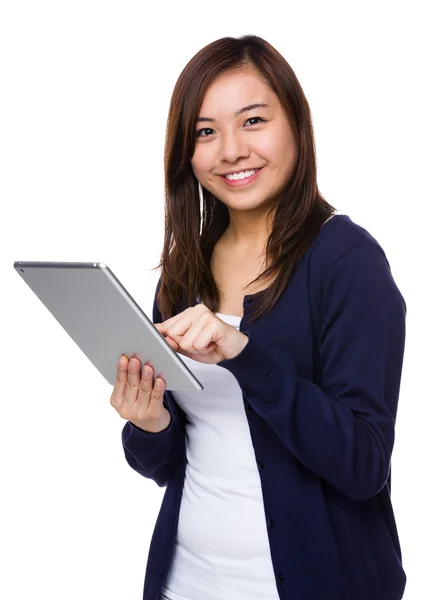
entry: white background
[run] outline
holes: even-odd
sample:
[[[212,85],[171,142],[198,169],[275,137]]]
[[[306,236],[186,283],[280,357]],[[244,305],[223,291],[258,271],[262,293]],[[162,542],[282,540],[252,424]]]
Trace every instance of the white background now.
[[[423,567],[425,528],[423,514],[424,405],[423,374],[424,302],[423,269],[424,138],[423,115],[423,29],[419,16],[420,2],[269,2],[153,3],[117,0],[30,1],[10,0],[1,3],[0,21],[1,315],[1,369],[2,383],[0,431],[1,480],[0,543],[1,560],[0,597],[9,600],[32,598],[71,600],[113,599],[140,600],[149,544],[164,490],[133,472],[125,461],[121,443],[122,419],[109,403],[111,388],[12,268],[14,260],[105,261],[149,316],[159,271],[153,271],[162,251],[164,202],[163,149],[167,113],[172,90],[182,69],[197,51],[217,38],[254,33],[268,40],[288,61],[300,80],[313,114],[317,149],[319,190],[332,205],[365,228],[382,244],[408,308],[406,347],[393,456],[393,502],[408,580],[405,600],[425,598]]]

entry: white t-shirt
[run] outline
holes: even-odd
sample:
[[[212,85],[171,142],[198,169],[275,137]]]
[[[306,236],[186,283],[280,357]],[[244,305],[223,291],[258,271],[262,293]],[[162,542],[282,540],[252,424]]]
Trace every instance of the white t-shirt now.
[[[188,417],[186,443],[187,465],[172,566],[162,591],[163,600],[267,600],[279,599],[271,559],[259,472],[251,439],[242,393],[236,379],[230,372],[215,365],[203,364],[181,355],[188,366],[201,381],[204,387],[202,394],[187,392],[172,392],[176,400]],[[239,329],[240,317],[216,313],[219,318]]]

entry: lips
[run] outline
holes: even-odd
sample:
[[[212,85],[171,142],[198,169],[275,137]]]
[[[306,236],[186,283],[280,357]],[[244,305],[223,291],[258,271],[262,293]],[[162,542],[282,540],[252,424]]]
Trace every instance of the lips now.
[[[259,168],[253,175],[243,179],[230,180],[225,177],[224,175],[219,175],[222,179],[228,186],[233,187],[241,187],[249,185],[255,181],[259,176],[263,168]]]

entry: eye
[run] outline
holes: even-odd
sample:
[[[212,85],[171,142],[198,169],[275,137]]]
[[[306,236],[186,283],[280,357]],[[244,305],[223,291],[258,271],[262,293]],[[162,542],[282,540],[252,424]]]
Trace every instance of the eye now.
[[[209,128],[203,128],[196,131],[196,137],[210,137],[206,135],[201,135],[201,132],[208,131],[214,131],[213,129]],[[253,117],[248,119],[244,122],[246,123],[249,121],[253,121],[266,122],[266,119],[258,117]],[[256,125],[258,123],[253,123],[253,125]]]

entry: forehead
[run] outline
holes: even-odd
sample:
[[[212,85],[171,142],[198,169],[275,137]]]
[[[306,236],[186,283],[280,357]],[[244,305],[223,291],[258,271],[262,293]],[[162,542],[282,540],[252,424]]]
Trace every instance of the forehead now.
[[[218,118],[220,115],[224,116],[228,114],[233,115],[235,111],[244,106],[252,103],[263,102],[268,104],[272,107],[279,103],[277,96],[270,88],[256,73],[251,70],[246,70],[239,72],[226,73],[216,78],[208,88],[204,96],[199,113],[204,115]]]

